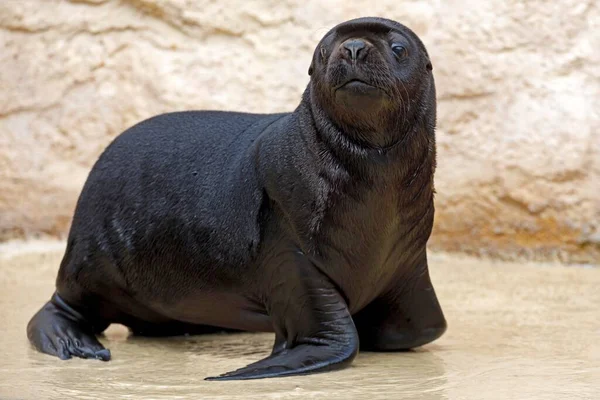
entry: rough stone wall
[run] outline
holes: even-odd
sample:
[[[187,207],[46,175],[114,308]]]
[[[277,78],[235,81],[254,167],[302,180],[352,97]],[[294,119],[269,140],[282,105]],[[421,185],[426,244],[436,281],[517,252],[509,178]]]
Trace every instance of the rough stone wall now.
[[[313,48],[322,35],[336,23],[358,16],[379,15],[403,22],[421,35],[432,57],[438,89],[438,160],[436,227],[431,242],[432,248],[509,258],[556,259],[566,262],[600,263],[600,6],[596,0],[528,1],[500,0],[382,0],[374,1],[264,0],[260,1],[186,0],[5,0],[0,2],[0,240],[46,234],[62,236],[66,233],[78,193],[93,162],[110,140],[130,125],[161,112],[189,109],[223,109],[256,112],[288,111],[294,108],[308,80],[307,71]]]

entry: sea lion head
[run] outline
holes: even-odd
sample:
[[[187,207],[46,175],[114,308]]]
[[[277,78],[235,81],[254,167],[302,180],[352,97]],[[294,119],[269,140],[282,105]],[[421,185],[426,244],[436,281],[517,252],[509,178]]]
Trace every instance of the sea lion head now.
[[[311,101],[337,126],[346,132],[355,132],[356,139],[380,146],[389,145],[398,139],[398,134],[410,128],[417,120],[422,119],[433,128],[435,124],[435,87],[432,72],[432,65],[424,45],[414,32],[398,22],[381,18],[368,17],[347,21],[332,28],[322,39],[315,50],[309,72],[311,79],[309,86]]]

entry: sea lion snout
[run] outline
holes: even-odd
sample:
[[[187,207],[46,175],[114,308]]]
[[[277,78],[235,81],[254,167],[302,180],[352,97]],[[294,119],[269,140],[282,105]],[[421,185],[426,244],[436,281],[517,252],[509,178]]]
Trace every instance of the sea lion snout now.
[[[372,44],[360,38],[352,38],[345,41],[341,44],[340,49],[341,56],[349,62],[354,63],[358,61],[363,61],[372,46]]]
[[[377,38],[368,38],[364,35],[353,35],[348,39],[337,40],[332,56],[329,60],[329,73],[324,78],[335,91],[337,100],[346,106],[353,108],[365,108],[364,100],[370,102],[382,100],[387,96],[385,88],[380,83],[374,73],[373,65],[379,65],[378,70],[388,69],[383,65],[385,61],[374,43]]]
[[[333,68],[337,69],[335,73],[330,76],[334,89],[344,91],[348,94],[362,96],[366,95],[379,97],[385,94],[374,82],[373,75],[369,64],[381,63],[381,57],[377,54],[377,50],[372,41],[360,36],[354,36],[339,43],[331,61]]]

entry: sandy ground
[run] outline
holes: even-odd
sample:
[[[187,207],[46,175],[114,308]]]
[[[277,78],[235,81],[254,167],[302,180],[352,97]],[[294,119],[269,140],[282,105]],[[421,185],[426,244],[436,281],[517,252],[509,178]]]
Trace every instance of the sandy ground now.
[[[28,319],[50,296],[64,245],[58,241],[0,245],[0,399],[63,399],[67,398],[154,399],[370,399],[600,399],[600,268],[563,267],[555,265],[530,265],[498,263],[438,254],[430,257],[433,279],[449,323],[447,334],[435,343],[409,353],[384,354],[360,353],[351,368],[338,372],[291,378],[238,382],[206,382],[202,378],[237,368],[268,354],[273,336],[266,334],[217,335],[161,339],[131,338],[122,326],[111,326],[102,341],[112,352],[113,360],[107,363],[76,359],[64,361],[37,353],[27,343],[25,328]]]

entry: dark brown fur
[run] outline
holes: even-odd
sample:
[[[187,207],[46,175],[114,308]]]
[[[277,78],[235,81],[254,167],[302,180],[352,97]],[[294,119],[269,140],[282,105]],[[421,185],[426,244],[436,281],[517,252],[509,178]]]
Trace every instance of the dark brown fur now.
[[[93,168],[80,197],[57,281],[56,295],[30,320],[28,337],[38,350],[58,356],[109,359],[111,354],[94,337],[112,322],[124,323],[137,334],[156,335],[211,332],[222,328],[276,332],[273,355],[239,370],[211,379],[247,379],[291,375],[339,368],[350,363],[360,348],[374,350],[403,350],[428,343],[443,334],[446,325],[429,278],[425,251],[434,218],[435,120],[435,86],[427,51],[414,33],[399,23],[379,18],[366,18],[346,22],[332,29],[317,46],[310,69],[311,80],[297,109],[293,113],[266,115],[204,111],[166,114],[143,122],[127,130],[110,145]]]

